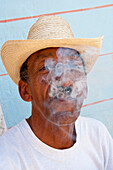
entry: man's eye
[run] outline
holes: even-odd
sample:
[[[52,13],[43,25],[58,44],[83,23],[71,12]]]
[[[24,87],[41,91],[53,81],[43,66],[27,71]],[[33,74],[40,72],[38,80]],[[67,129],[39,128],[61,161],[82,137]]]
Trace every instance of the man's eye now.
[[[48,68],[49,67],[46,66],[42,67],[39,71],[47,70]]]

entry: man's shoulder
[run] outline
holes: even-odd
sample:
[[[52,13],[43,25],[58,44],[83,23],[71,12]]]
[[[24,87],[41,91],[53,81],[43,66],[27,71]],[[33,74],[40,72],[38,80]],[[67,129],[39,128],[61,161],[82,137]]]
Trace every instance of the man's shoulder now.
[[[106,128],[104,124],[100,121],[94,118],[92,118],[80,116],[78,120],[78,123],[84,125],[90,126],[96,128],[94,127],[99,128]]]
[[[92,132],[96,134],[97,135],[98,133],[98,136],[101,132],[104,133],[109,133],[105,125],[100,121],[96,119],[87,117],[80,116],[78,120],[77,125],[78,126],[82,129],[81,130],[83,129],[85,132],[85,129],[88,133]]]
[[[89,118],[80,116],[78,120],[77,121],[79,122],[75,123],[75,124],[77,128],[79,136],[80,139],[84,141],[83,139],[86,139],[86,136],[88,141],[88,138],[91,143],[91,141],[96,143],[96,144],[100,142],[102,146],[103,145],[107,147],[112,145],[112,149],[113,147],[113,140],[108,130],[104,124],[98,120],[97,120],[93,118]],[[109,142],[109,146],[108,144]]]
[[[7,167],[4,169],[13,169],[11,165],[11,167],[9,167],[11,162],[9,161],[12,161],[14,166],[16,167],[16,164],[18,164],[19,160],[18,154],[20,149],[21,139],[22,141],[21,137],[22,135],[21,131],[21,127],[24,126],[24,120],[22,121],[18,124],[5,132],[0,138],[0,155],[1,153],[0,160],[0,170],[3,169],[5,168],[3,167]]]
[[[14,146],[14,143],[17,143],[17,139],[18,140],[21,133],[21,127],[24,123],[24,120],[22,120],[22,121],[13,127],[7,130],[0,138],[0,150],[5,147],[9,145],[10,147],[7,148],[9,148],[12,146]]]

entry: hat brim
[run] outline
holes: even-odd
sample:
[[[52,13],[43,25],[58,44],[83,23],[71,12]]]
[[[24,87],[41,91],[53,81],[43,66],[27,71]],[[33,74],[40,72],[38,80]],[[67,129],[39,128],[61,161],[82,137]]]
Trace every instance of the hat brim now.
[[[89,73],[96,61],[100,52],[100,51],[102,44],[103,36],[102,36],[98,38],[82,38],[64,39],[51,39],[32,40],[26,39],[28,40],[9,40],[4,43],[1,49],[1,55],[2,61],[6,69],[6,70],[13,81],[14,81],[17,85],[20,79],[20,69],[22,65],[29,56],[35,52],[45,48],[54,47],[63,47],[72,48],[78,50],[82,56],[82,57],[84,60],[87,74]]]

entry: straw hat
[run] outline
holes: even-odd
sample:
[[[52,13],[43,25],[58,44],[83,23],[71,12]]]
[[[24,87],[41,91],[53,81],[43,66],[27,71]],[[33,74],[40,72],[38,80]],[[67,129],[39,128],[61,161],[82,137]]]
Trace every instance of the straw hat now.
[[[50,16],[42,16],[37,20],[35,24],[33,24],[29,31],[28,38],[25,40],[12,40],[6,41],[3,45],[1,49],[1,55],[2,61],[9,75],[13,81],[14,81],[17,85],[20,79],[20,69],[22,65],[29,56],[35,52],[42,49],[50,47],[66,47],[75,49],[79,51],[84,60],[87,73],[89,73],[97,59],[101,48],[103,36],[98,38],[75,38],[73,33],[68,23],[62,18],[59,16],[54,15]]]

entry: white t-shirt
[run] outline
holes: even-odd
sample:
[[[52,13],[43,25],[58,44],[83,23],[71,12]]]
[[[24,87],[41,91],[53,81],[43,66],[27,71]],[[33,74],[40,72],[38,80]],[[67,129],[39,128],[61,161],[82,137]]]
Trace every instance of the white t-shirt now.
[[[42,142],[36,137],[27,123],[26,120],[24,120],[14,127],[6,132],[0,139],[0,170],[113,170],[113,141],[107,130],[103,124],[96,120],[91,118],[79,117],[75,123],[77,134],[77,142],[71,148],[62,150],[50,147]]]

